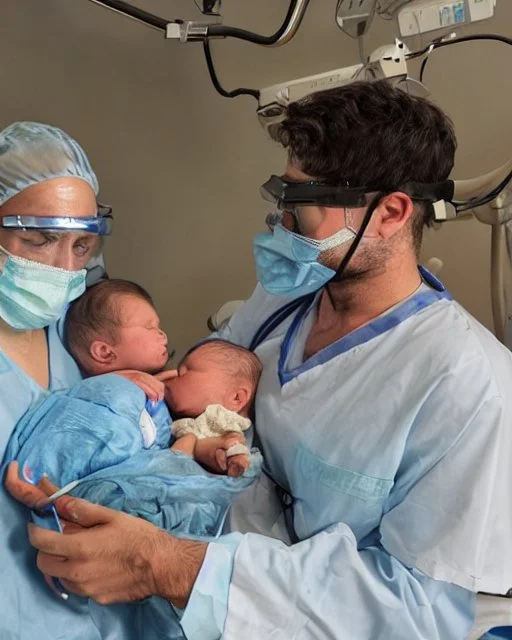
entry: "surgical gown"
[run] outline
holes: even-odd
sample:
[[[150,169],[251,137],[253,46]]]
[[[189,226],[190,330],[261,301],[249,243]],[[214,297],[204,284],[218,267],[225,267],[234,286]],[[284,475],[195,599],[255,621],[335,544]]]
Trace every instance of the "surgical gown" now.
[[[255,351],[264,365],[256,400],[256,422],[269,474],[294,495],[294,526],[300,542],[289,546],[282,523],[282,513],[270,481],[264,475],[231,510],[232,529],[248,533],[232,533],[211,544],[181,622],[189,640],[272,638],[276,640],[462,640],[473,623],[476,591],[504,593],[512,586],[512,407],[512,355],[441,288],[423,285],[415,295],[304,361],[304,342],[315,320],[318,299],[307,301],[279,322],[266,322],[289,301],[269,296],[258,286],[251,299],[233,317],[221,336],[247,347],[263,323],[272,329]]]
[[[167,602],[159,598],[151,598],[137,604],[120,604],[106,607],[89,600],[71,595],[67,602],[62,601],[51,591],[36,567],[36,555],[27,538],[28,510],[10,497],[2,486],[0,490],[0,520],[2,534],[0,538],[0,598],[2,613],[0,617],[0,640],[141,640],[183,639],[175,612]],[[14,426],[26,412],[42,401],[48,394],[30,378],[0,350],[0,386],[1,390],[0,448],[3,457]],[[50,380],[50,391],[62,390],[80,381],[81,377],[77,365],[62,345],[63,323],[59,322],[48,329]],[[1,468],[3,478],[6,466],[5,460]]]

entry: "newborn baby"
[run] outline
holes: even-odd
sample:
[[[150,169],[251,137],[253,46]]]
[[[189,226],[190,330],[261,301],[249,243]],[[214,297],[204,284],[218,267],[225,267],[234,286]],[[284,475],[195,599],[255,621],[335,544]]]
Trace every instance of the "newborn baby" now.
[[[125,280],[105,280],[91,288],[71,306],[66,319],[66,331],[68,346],[86,376],[96,376],[114,371],[135,382],[154,400],[163,394],[168,407],[175,417],[186,417],[190,420],[174,422],[172,429],[172,435],[178,439],[171,448],[192,455],[199,461],[216,461],[215,467],[220,471],[225,465],[229,475],[240,475],[249,465],[248,451],[240,434],[250,427],[250,416],[261,368],[258,358],[247,350],[223,341],[209,341],[194,348],[182,359],[176,371],[162,374],[163,385],[142,374],[159,372],[168,360],[167,337],[160,327],[160,321],[149,294],[140,286]],[[147,408],[156,424],[153,428],[151,416],[143,413],[141,426],[147,442],[159,430],[165,433],[170,421],[169,415],[153,402]],[[219,437],[228,433],[233,444],[226,452],[228,459],[218,461]]]
[[[76,480],[81,481],[73,494],[141,516],[175,532],[176,525],[195,535],[210,535],[216,530],[222,510],[228,506],[233,497],[251,483],[258,474],[260,459],[249,453],[243,433],[251,424],[249,419],[261,368],[258,358],[247,350],[223,341],[212,340],[195,347],[181,361],[177,370],[163,373],[164,383],[147,374],[161,368],[167,361],[167,340],[149,295],[137,285],[125,281],[107,280],[93,286],[69,310],[67,321],[67,340],[71,351],[88,377],[72,388],[50,393],[18,423],[9,444],[7,458],[18,460],[21,469],[37,480],[44,474],[60,486]],[[197,465],[231,477],[223,482]],[[249,468],[251,459],[258,461],[255,468]],[[173,424],[168,406],[177,419]],[[241,476],[237,484],[228,483],[237,479],[233,476]],[[202,495],[197,494],[198,481]]]
[[[261,368],[258,358],[249,351],[223,341],[205,342],[188,353],[175,371],[162,373],[163,383],[148,374],[162,370],[168,359],[167,341],[150,297],[143,289],[132,283],[110,280],[95,285],[71,306],[67,319],[67,338],[69,347],[87,378],[71,388],[47,394],[38,405],[24,416],[16,426],[8,445],[3,464],[18,459],[21,472],[36,481],[45,473],[59,486],[78,480],[72,495],[144,518],[172,534],[209,540],[220,534],[229,505],[258,477],[262,458],[256,451],[248,452],[242,432],[249,427],[253,402]],[[179,618],[167,601],[154,597],[137,604],[100,605],[92,601],[81,603],[77,596],[71,596],[64,606],[85,606],[97,625],[99,637],[148,637],[170,640],[183,639]],[[168,407],[177,419],[170,429],[172,422]]]

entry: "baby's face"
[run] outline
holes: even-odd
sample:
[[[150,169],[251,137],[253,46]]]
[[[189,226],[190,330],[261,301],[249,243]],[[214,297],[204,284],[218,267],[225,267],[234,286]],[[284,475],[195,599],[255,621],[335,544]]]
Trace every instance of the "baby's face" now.
[[[117,341],[113,348],[116,350],[118,369],[135,369],[151,373],[159,371],[164,367],[168,360],[169,356],[167,348],[167,336],[160,328],[160,320],[155,310],[149,303],[142,299],[131,295],[126,295],[120,300],[122,324],[117,330]]]
[[[211,355],[207,354],[207,348],[199,347],[183,360],[178,367],[178,376],[165,382],[165,400],[175,416],[179,416],[195,418],[205,411],[207,406],[211,404],[220,404],[229,409],[233,409],[231,405],[231,396],[234,385],[232,376],[222,370]]]

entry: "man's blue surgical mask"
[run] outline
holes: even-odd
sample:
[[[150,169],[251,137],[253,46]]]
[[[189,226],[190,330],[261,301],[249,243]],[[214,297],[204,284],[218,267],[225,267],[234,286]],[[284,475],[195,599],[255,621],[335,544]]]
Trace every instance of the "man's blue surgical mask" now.
[[[318,240],[307,238],[289,231],[280,224],[276,224],[272,232],[260,233],[254,238],[253,245],[257,276],[265,291],[272,295],[291,297],[297,298],[320,289],[335,276],[336,271],[321,264],[316,260],[323,251],[352,242],[356,235],[354,231],[346,227],[326,239]]]
[[[85,289],[86,270],[71,271],[46,265],[15,256],[0,246],[0,316],[8,325],[18,330],[26,330],[39,329],[47,326],[62,315],[67,305],[82,294]]]

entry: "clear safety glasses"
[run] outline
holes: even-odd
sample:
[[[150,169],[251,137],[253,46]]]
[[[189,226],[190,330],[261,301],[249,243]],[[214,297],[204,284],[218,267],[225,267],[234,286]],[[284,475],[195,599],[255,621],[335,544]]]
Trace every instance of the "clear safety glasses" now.
[[[97,215],[84,217],[62,217],[58,216],[54,217],[18,215],[9,215],[0,217],[0,227],[9,230],[32,230],[66,232],[85,232],[103,236],[111,234],[112,217],[112,207],[98,203]]]

